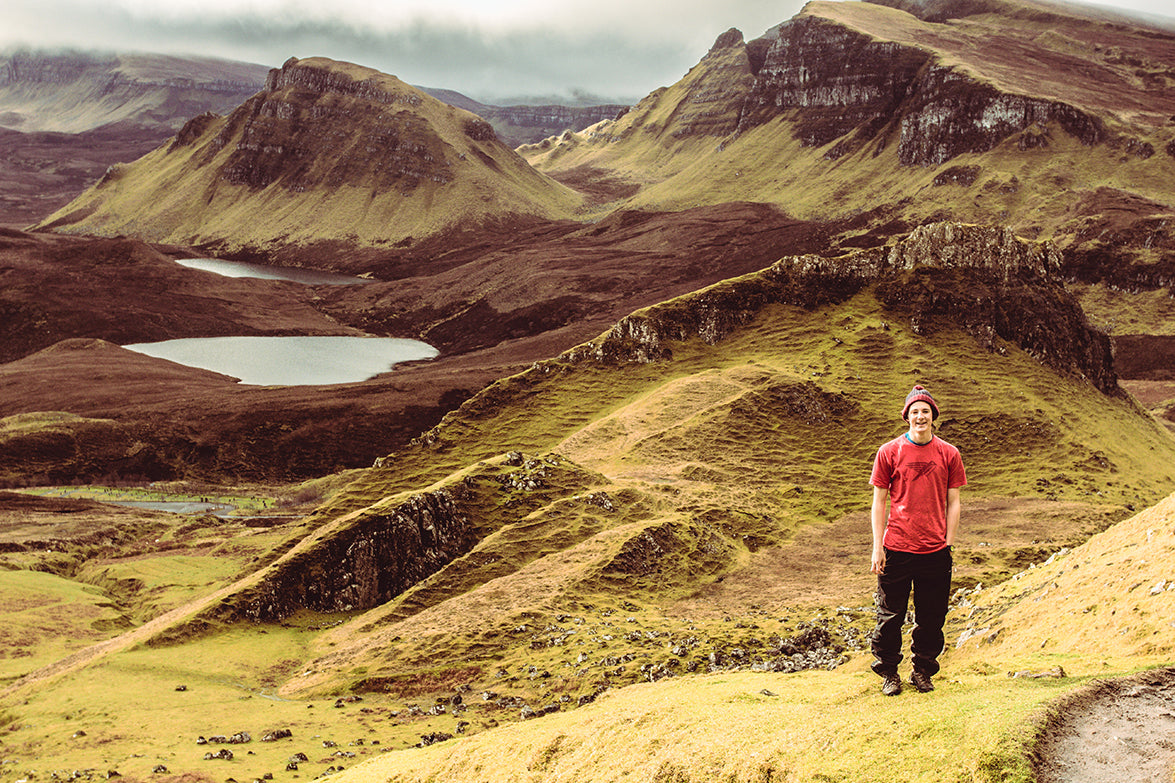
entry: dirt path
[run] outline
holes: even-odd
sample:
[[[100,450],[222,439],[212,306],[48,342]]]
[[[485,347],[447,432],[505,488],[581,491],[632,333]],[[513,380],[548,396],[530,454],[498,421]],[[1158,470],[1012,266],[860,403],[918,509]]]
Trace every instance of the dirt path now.
[[[1172,783],[1175,779],[1175,666],[1121,679],[1099,681],[1062,701],[1047,721],[1042,741],[1038,744],[1034,766],[1038,783]]]

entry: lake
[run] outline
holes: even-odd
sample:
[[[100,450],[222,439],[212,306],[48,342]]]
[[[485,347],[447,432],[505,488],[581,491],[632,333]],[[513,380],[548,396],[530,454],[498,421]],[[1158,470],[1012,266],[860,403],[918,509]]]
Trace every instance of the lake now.
[[[177,259],[176,263],[186,267],[230,277],[242,277],[289,281],[309,285],[356,285],[372,282],[365,278],[294,267],[271,266],[267,265],[210,258],[193,258],[191,259]]]
[[[253,385],[321,385],[359,382],[388,371],[397,363],[435,358],[440,352],[426,343],[412,339],[335,336],[232,336],[226,337],[189,338],[125,345],[126,349],[150,356],[239,378],[241,383]]]

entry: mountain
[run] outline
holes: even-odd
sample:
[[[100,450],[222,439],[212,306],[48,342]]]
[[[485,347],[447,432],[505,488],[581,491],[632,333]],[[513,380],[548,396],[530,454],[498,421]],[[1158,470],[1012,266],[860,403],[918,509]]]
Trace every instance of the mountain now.
[[[1175,136],[1169,120],[1175,113],[1175,32],[1097,16],[1074,7],[1005,0],[943,3],[811,2],[800,14],[748,43],[736,29],[721,35],[709,53],[679,83],[653,93],[620,118],[521,149],[531,163],[551,176],[574,181],[585,171],[630,182],[641,189],[625,202],[629,207],[664,210],[737,199],[770,203],[800,219],[859,217],[860,227],[842,237],[842,246],[866,246],[933,218],[1004,224],[1023,236],[1052,239],[1063,250],[1067,274],[1082,280],[1129,288],[1167,287],[1173,278],[1172,192],[1169,184],[1175,176]]]
[[[189,121],[171,142],[134,163],[110,171],[98,184],[42,224],[44,228],[108,235],[128,232],[153,241],[202,246],[219,254],[317,243],[384,247],[463,224],[540,220],[571,215],[580,200],[572,191],[539,174],[499,141],[486,121],[438,101],[388,75],[357,66],[323,59],[291,60],[270,72],[265,88],[225,117],[207,113]]]

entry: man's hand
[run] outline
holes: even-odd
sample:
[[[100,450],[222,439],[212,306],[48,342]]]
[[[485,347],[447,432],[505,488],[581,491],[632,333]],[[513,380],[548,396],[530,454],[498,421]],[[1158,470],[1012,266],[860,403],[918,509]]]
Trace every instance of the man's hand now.
[[[872,554],[871,573],[880,575],[884,573],[885,564],[886,560],[884,548],[875,548]]]

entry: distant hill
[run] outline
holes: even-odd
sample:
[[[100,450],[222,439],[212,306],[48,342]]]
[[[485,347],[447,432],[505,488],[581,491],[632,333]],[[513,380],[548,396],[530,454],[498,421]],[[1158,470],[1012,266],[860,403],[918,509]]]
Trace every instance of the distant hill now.
[[[612,119],[627,110],[628,106],[624,104],[570,105],[544,102],[503,105],[484,104],[453,90],[420,87],[424,92],[451,105],[471,111],[489,122],[501,140],[512,147],[540,141],[549,136],[559,134],[566,130],[578,131],[603,120]]]
[[[177,130],[193,116],[208,111],[225,114],[263,87],[269,68],[262,65],[210,58],[183,57],[157,54],[100,54],[89,52],[52,53],[33,51],[20,51],[0,56],[0,127],[27,132],[79,133],[115,123],[133,127]]]
[[[290,61],[269,75],[265,88],[225,117],[205,113],[186,124],[172,142],[137,161],[109,172],[97,185],[42,224],[46,228],[107,235],[127,232],[154,241],[201,246],[222,253],[329,242],[355,246],[385,246],[459,225],[473,226],[490,221],[546,219],[569,216],[579,204],[580,196],[533,170],[498,139],[489,123],[468,112],[446,105],[391,76],[355,65],[316,58]]]
[[[165,141],[194,116],[206,112],[226,113],[263,87],[268,67],[224,60],[143,54],[103,55],[91,52],[20,51],[0,55],[0,224],[26,227],[55,211],[98,180],[110,166],[139,158]]]

